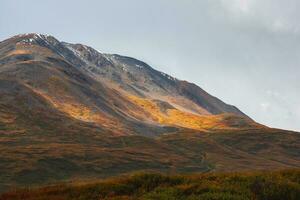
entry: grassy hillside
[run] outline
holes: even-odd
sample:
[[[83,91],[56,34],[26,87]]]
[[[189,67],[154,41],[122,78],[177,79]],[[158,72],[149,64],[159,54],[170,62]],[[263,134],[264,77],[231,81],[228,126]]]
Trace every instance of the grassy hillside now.
[[[192,130],[181,133],[166,134],[156,138],[151,138],[140,136],[123,136],[113,137],[97,131],[91,127],[71,125],[69,130],[65,127],[36,130],[4,135],[0,135],[1,150],[0,165],[0,192],[16,187],[43,185],[55,182],[91,178],[101,178],[133,172],[139,170],[153,170],[161,172],[182,173],[191,173],[213,171],[232,171],[266,169],[281,169],[299,166],[299,134],[278,131],[266,132],[253,131],[237,132],[207,133],[196,132]]]
[[[16,190],[0,196],[0,200],[55,200],[91,200],[95,199],[116,200],[124,199],[167,200],[184,200],[182,199],[195,200],[199,199],[208,200],[218,199],[229,200],[283,200],[293,200],[300,199],[300,170],[284,170],[286,171],[268,172],[247,172],[243,173],[215,174],[211,173],[185,176],[185,175],[170,176],[152,173],[127,176],[90,183],[76,183],[55,185],[41,188]]]

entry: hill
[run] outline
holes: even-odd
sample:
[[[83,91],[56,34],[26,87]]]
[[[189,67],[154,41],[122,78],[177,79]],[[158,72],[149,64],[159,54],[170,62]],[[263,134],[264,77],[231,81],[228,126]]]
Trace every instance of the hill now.
[[[210,95],[195,84],[180,80],[152,68],[145,63],[136,59],[118,55],[102,54],[90,47],[80,44],[71,44],[59,41],[52,36],[36,34],[23,34],[0,42],[0,191],[5,191],[12,187],[41,185],[66,180],[109,177],[138,170],[151,170],[176,173],[185,172],[230,171],[242,170],[296,168],[300,167],[300,134],[295,132],[273,129],[257,123],[237,108]]]

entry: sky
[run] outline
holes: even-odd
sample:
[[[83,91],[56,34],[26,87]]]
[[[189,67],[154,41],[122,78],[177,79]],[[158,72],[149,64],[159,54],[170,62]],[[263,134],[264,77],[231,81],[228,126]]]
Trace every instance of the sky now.
[[[150,0],[86,0],[82,1],[66,0],[0,0],[0,41],[21,33],[37,33],[50,34],[62,41],[87,44],[104,53],[115,53],[132,57],[145,61],[154,68],[183,80],[187,80],[195,83],[211,94],[230,104],[234,105],[256,121],[272,127],[300,131],[300,11],[300,0]]]

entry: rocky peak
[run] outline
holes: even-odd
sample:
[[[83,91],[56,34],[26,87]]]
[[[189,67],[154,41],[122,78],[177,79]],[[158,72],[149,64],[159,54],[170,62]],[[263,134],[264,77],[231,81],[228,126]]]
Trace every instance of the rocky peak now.
[[[27,34],[22,34],[14,36],[12,39],[15,39],[17,44],[32,45],[32,44],[36,45],[40,45],[44,44],[53,45],[60,43],[59,42],[57,39],[52,36],[44,34],[34,33],[31,33]]]
[[[98,51],[93,48],[90,47],[82,44],[72,44],[64,42],[61,43],[65,46],[65,47],[71,51],[79,58],[88,66],[90,67],[92,66],[101,67],[111,65],[111,64],[107,58],[102,54]]]

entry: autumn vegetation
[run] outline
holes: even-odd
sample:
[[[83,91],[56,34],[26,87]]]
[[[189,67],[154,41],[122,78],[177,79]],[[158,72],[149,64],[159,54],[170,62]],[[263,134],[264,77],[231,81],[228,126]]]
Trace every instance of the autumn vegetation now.
[[[90,183],[82,182],[54,185],[41,188],[21,189],[9,192],[0,196],[0,200],[7,200],[11,199],[16,200],[90,200],[98,199],[113,200],[121,199],[126,200],[140,199],[151,200],[181,200],[185,199],[192,200],[218,200],[220,199],[227,200],[295,200],[300,199],[300,170],[283,170],[285,171],[267,172],[263,171],[257,172],[231,173],[209,173],[189,175],[175,175],[171,176],[154,173],[143,173],[104,180],[97,182]]]

